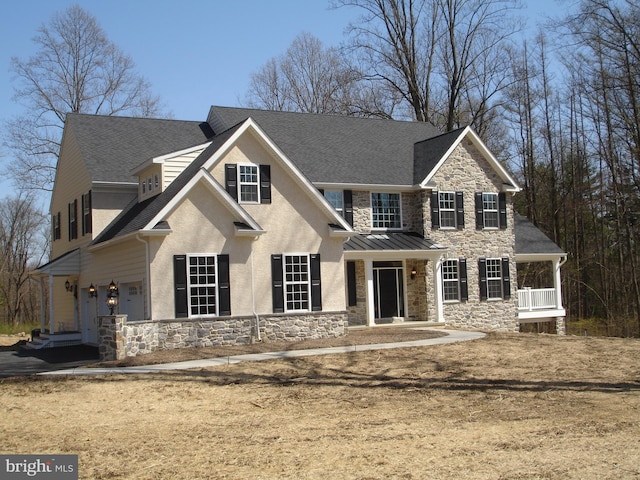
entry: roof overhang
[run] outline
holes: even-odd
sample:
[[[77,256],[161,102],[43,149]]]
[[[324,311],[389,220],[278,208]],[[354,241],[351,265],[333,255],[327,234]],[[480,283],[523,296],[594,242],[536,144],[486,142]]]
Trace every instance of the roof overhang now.
[[[34,274],[39,276],[44,275],[62,276],[71,275],[79,275],[80,271],[80,250],[79,248],[66,253],[47,263],[36,268]]]
[[[535,262],[554,261],[566,260],[568,254],[560,251],[559,253],[527,253],[515,254],[515,258],[516,262],[521,263]]]
[[[148,159],[141,164],[135,167],[130,171],[132,175],[137,175],[149,167],[155,164],[162,164],[171,159],[177,157],[194,153],[206,149],[211,143],[210,141],[202,144],[197,145],[177,151],[168,153],[164,155],[159,156]]]
[[[345,248],[344,253],[345,259],[378,259],[393,260],[416,259],[426,259],[437,260],[447,251],[446,247],[434,243],[429,240],[414,234],[410,234],[402,232],[395,232],[393,233],[379,233],[359,234],[353,235],[350,243],[345,244]]]

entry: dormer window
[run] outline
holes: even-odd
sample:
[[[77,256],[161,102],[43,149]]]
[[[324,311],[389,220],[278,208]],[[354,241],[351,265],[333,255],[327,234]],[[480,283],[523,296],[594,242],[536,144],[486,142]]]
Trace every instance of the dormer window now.
[[[238,181],[240,194],[239,199],[241,203],[259,203],[258,167],[255,165],[238,165]]]

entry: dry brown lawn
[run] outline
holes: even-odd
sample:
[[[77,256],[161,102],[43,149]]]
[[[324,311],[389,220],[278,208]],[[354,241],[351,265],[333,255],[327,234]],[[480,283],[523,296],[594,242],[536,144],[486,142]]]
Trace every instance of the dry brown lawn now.
[[[575,479],[640,479],[640,340],[495,333],[484,339],[460,344],[354,353],[230,365],[204,370],[154,374],[77,377],[31,377],[0,380],[0,451],[4,453],[79,453],[80,479]]]

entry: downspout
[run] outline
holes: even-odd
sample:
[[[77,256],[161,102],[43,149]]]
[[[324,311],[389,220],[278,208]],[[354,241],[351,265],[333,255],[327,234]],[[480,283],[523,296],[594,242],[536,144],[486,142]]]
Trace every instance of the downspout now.
[[[256,311],[255,300],[255,277],[254,272],[253,253],[253,249],[252,247],[250,256],[251,264],[251,276],[252,310],[253,314],[255,318],[256,324],[257,339],[259,343],[263,340],[261,338],[260,327],[260,320],[259,316]]]
[[[151,320],[152,316],[151,293],[151,287],[150,283],[151,279],[150,274],[150,261],[149,242],[143,238],[139,231],[135,238],[137,240],[145,245],[145,261],[146,277],[145,300],[146,307],[148,314],[146,319]]]

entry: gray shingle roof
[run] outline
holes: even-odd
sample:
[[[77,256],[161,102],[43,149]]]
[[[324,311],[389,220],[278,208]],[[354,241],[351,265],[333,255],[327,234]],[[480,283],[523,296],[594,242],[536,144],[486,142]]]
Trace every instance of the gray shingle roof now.
[[[566,253],[539,229],[525,217],[515,213],[514,218],[515,244],[515,250],[516,254],[556,254],[561,255]]]
[[[160,194],[138,203],[136,198],[114,220],[91,244],[97,244],[143,229],[178,193],[200,169],[205,162],[230,138],[240,125],[238,125],[216,136],[210,145],[186,167],[184,171]]]
[[[436,166],[450,147],[455,142],[466,127],[463,127],[417,143],[415,144],[414,153],[414,184],[420,184],[425,178]]]
[[[130,170],[150,158],[204,143],[208,140],[199,125],[203,122],[140,118],[75,114],[68,114],[65,127],[70,135],[74,134],[92,181],[121,182],[137,182],[137,178],[131,175]]]
[[[314,183],[402,185],[414,185],[414,144],[442,133],[431,125],[424,123],[366,118],[284,112],[213,106],[210,111],[208,120],[215,132],[222,131],[250,117],[254,119],[257,123],[295,165]]]

